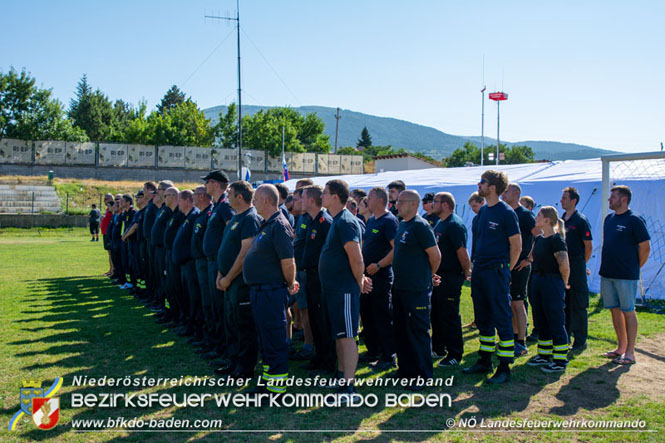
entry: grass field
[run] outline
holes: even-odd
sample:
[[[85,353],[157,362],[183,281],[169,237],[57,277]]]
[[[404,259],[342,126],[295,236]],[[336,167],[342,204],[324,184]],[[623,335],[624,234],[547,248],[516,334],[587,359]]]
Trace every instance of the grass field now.
[[[175,393],[233,392],[233,388],[169,387],[139,388],[72,386],[73,376],[103,377],[146,376],[156,377],[213,376],[211,370],[180,337],[154,323],[151,312],[126,293],[110,285],[101,274],[107,270],[107,258],[99,243],[90,243],[85,229],[61,229],[53,230],[0,230],[0,400],[2,428],[1,441],[43,440],[98,441],[264,440],[283,441],[425,440],[482,441],[547,440],[662,441],[665,430],[665,318],[658,314],[639,312],[640,330],[636,366],[616,366],[599,355],[613,346],[613,333],[609,313],[600,308],[598,295],[591,298],[589,350],[573,358],[568,370],[562,376],[547,375],[524,364],[524,357],[514,365],[512,383],[496,387],[483,383],[484,376],[462,376],[460,369],[435,369],[435,377],[454,377],[453,386],[427,390],[451,395],[453,407],[433,408],[383,407],[385,393],[407,393],[399,388],[360,388],[360,394],[376,393],[380,399],[377,407],[292,409],[258,408],[217,408],[211,400],[204,407],[130,408],[72,407],[71,394],[143,392]],[[590,432],[461,430],[455,427],[447,431],[448,419],[472,418],[490,420],[516,419],[589,420],[645,420],[647,432],[626,432],[595,430]],[[119,429],[85,433],[72,430],[73,419],[140,418],[222,419],[224,431],[271,430],[265,433],[228,432],[134,433]],[[19,388],[23,379],[39,379],[49,386],[56,377],[65,377],[60,393],[61,415],[59,424],[49,432],[36,429],[30,417],[23,417],[14,432],[6,431],[10,419],[19,408]],[[475,361],[478,342],[477,331],[465,331],[465,364]],[[470,297],[465,287],[462,306],[463,322],[472,319]],[[358,378],[385,376],[361,366]],[[297,363],[291,363],[292,374],[306,376]],[[314,392],[314,388],[294,388],[290,392]],[[323,430],[327,432],[297,433],[289,430]],[[536,353],[534,345],[528,347],[531,355]]]

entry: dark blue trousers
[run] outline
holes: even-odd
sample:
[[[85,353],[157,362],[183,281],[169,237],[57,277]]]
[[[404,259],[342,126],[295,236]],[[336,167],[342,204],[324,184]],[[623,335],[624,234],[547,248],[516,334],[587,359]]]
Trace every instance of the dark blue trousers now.
[[[432,330],[432,349],[439,355],[457,359],[460,362],[463,355],[463,341],[461,317],[459,309],[460,303],[461,290],[464,280],[464,276],[459,273],[455,274],[445,274],[441,275],[441,284],[433,289],[431,304],[432,304],[431,318]]]
[[[565,290],[560,274],[539,274],[535,273],[532,278],[530,291],[533,295],[532,300],[532,313],[537,322],[539,329],[538,354],[546,358],[551,356],[563,364],[567,363],[568,337],[565,326],[565,314],[564,310]]]
[[[393,288],[393,307],[396,347],[399,371],[399,376],[405,378],[415,378],[419,376],[428,379],[433,377],[433,370],[431,354],[431,342],[429,333],[430,325],[430,304],[431,290],[425,291],[404,291]]]
[[[360,314],[362,321],[364,333],[364,342],[370,355],[380,357],[382,361],[392,361],[396,352],[395,338],[393,324],[392,286],[393,276],[385,267],[371,277],[373,287],[370,293],[360,295]]]
[[[565,305],[566,321],[566,329],[569,336],[574,336],[577,345],[586,343],[588,332],[588,316],[587,309],[589,305],[589,294],[586,271],[586,263],[583,257],[569,257],[570,265],[570,276],[569,281],[570,289],[566,291]]]
[[[510,292],[510,272],[508,266],[504,264],[484,266],[475,266],[472,275],[471,287],[475,318],[480,337],[480,347],[479,354],[482,360],[490,360],[496,344],[495,330],[499,337],[499,345],[496,352],[500,362],[507,363],[512,363],[514,358],[514,338]]]
[[[207,265],[208,277],[208,283],[211,297],[214,326],[214,332],[212,336],[213,345],[217,347],[219,351],[224,351],[226,346],[226,339],[224,325],[224,293],[216,288],[216,279],[218,270],[216,260],[212,259],[208,259]]]
[[[180,266],[181,272],[181,278],[183,289],[181,298],[183,310],[187,319],[188,323],[198,331],[200,331],[203,323],[201,308],[201,296],[195,262],[192,258]]]
[[[285,379],[288,375],[288,356],[289,350],[286,333],[286,312],[289,296],[287,289],[279,285],[252,285],[250,289],[251,304],[257,331],[259,348],[263,363],[263,380],[268,381],[273,380],[277,381]],[[272,388],[267,388],[273,392],[284,392],[285,388],[280,387]]]
[[[208,282],[208,262],[206,258],[198,258],[195,262],[196,269],[201,297],[201,309],[204,322],[203,332],[206,345],[213,345],[211,338],[215,330],[215,324],[212,309],[212,302],[209,283]]]
[[[307,271],[306,286],[306,293],[309,319],[316,353],[313,362],[319,368],[328,371],[336,371],[336,353],[335,342],[332,336],[330,322],[327,308],[327,304],[323,298],[322,289],[318,272],[315,270],[311,269]]]

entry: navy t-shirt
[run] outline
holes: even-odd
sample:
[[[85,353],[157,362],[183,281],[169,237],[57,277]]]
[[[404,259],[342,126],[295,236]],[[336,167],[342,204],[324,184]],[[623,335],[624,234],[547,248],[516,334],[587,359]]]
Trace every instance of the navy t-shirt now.
[[[222,242],[223,233],[227,223],[232,218],[235,213],[228,203],[227,198],[227,193],[224,193],[215,204],[208,219],[207,225],[203,240],[203,249],[204,253],[208,259],[212,260],[216,259],[219,248]]]
[[[434,233],[427,221],[417,214],[416,216],[407,222],[403,220],[399,225],[394,241],[395,248],[394,250],[393,267],[395,279],[393,284],[396,289],[407,291],[425,291],[432,288],[432,276],[429,258],[425,250],[437,244]]]
[[[155,221],[157,213],[159,209],[151,200],[145,208],[145,214],[143,218],[143,222],[142,226],[143,236],[149,243],[151,239],[151,231]]]
[[[474,237],[474,265],[479,266],[485,266],[502,263],[505,264],[510,264],[510,246],[509,237],[520,233],[517,216],[510,206],[502,201],[500,201],[492,206],[484,205],[480,210],[477,216],[478,221],[477,232],[477,237]]]
[[[645,221],[641,216],[629,210],[619,216],[615,213],[610,214],[605,218],[604,225],[601,265],[599,274],[604,277],[616,279],[639,280],[639,243],[650,240]]]
[[[519,257],[518,262],[529,257],[533,244],[534,237],[532,231],[535,226],[535,217],[533,213],[522,206],[518,205],[517,209],[514,210],[518,218],[518,222],[521,235],[522,245],[522,249]]]
[[[164,204],[157,212],[155,221],[152,226],[150,240],[152,246],[160,247],[164,247],[164,231],[167,223],[171,217],[172,211]]]
[[[373,263],[377,263],[391,252],[392,247],[390,242],[395,238],[399,223],[396,217],[391,212],[387,212],[378,218],[371,216],[367,222],[362,245],[363,260],[366,267]],[[392,274],[392,264],[379,269],[380,273]]]
[[[558,234],[554,234],[548,237],[544,237],[540,235],[536,237],[533,249],[533,270],[535,273],[556,274],[560,275],[559,266],[554,254],[554,253],[562,251],[567,251],[567,247],[563,238]]]
[[[295,227],[295,221],[293,216],[288,210],[284,204],[283,204],[278,207],[293,228]]]
[[[565,221],[566,235],[566,241],[568,249],[569,259],[584,259],[585,251],[584,241],[591,241],[592,239],[591,228],[587,218],[576,210],[569,219]]]
[[[349,259],[344,246],[349,242],[357,242],[360,246],[362,235],[361,227],[357,218],[345,208],[334,217],[323,247],[319,261],[319,274],[323,290],[331,292],[359,293],[360,289],[351,269]]]
[[[177,232],[173,245],[172,257],[176,264],[180,265],[186,262],[192,258],[191,251],[191,246],[192,234],[194,227],[195,221],[200,214],[200,210],[194,206],[193,208],[185,217]]]
[[[164,247],[167,249],[172,249],[176,234],[177,234],[178,230],[184,221],[186,216],[176,207],[173,211],[170,218],[167,222],[164,232]]]
[[[437,272],[440,275],[448,273],[462,273],[463,271],[457,255],[457,250],[466,246],[468,238],[468,234],[467,229],[460,217],[453,213],[444,220],[440,220],[434,227],[434,232],[442,258],[441,263]]]
[[[136,225],[137,227],[134,235],[130,238],[137,242],[141,242],[143,239],[142,227],[142,223],[144,216],[146,207],[145,207],[135,212],[130,225]]]
[[[303,254],[305,246],[307,235],[308,226],[311,219],[310,215],[307,213],[302,213],[298,218],[296,222],[295,230],[294,251],[296,266],[298,270],[304,270],[303,261]]]
[[[439,220],[439,217],[435,215],[432,213],[428,215],[425,212],[422,216],[428,223],[433,230]]]
[[[224,275],[228,274],[234,263],[241,249],[243,240],[255,237],[263,220],[258,214],[255,207],[251,207],[239,214],[234,215],[226,226],[222,242],[217,255],[217,269]]]
[[[203,251],[203,239],[207,225],[208,218],[210,215],[212,209],[212,205],[209,205],[200,212],[195,221],[192,233],[192,237],[190,247],[190,251],[192,258],[197,259],[207,258],[206,257]]]
[[[321,210],[312,221],[310,216],[305,236],[305,244],[302,257],[302,265],[305,270],[314,270],[318,271],[319,267],[319,261],[324,244],[326,241],[328,233],[333,222],[332,216],[326,210]]]
[[[123,214],[115,214],[113,218],[114,221],[112,233],[112,241],[113,245],[117,248],[121,246],[122,242],[122,236],[123,222],[122,224],[123,218]]]
[[[243,277],[246,285],[257,285],[262,284],[283,285],[285,281],[281,266],[281,259],[294,258],[293,243],[293,231],[290,224],[279,209],[267,220],[262,223],[249,251],[245,257],[243,264]]]
[[[477,226],[478,228],[478,217],[476,214],[472,220],[472,239],[471,258],[472,262],[474,261],[475,253],[475,248],[477,243],[478,237]]]

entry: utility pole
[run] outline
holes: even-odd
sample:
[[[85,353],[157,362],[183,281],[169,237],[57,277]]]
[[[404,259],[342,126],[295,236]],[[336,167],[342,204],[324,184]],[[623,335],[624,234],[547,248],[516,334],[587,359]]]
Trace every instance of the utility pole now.
[[[242,167],[242,119],[241,78],[241,66],[240,43],[240,29],[239,6],[239,0],[236,0],[237,6],[236,17],[212,16],[205,15],[205,18],[217,19],[219,20],[234,21],[236,22],[237,36],[237,67],[238,99],[238,135],[237,139],[238,151],[237,155],[238,159],[238,179],[242,179],[241,175]]]
[[[486,90],[486,86],[483,86],[483,89],[481,90],[482,98],[481,122],[481,152],[480,165],[483,166],[484,164],[484,143],[485,145],[484,138],[484,95]]]
[[[340,113],[340,109],[341,108],[337,107],[336,112],[335,119],[336,117],[336,125],[335,138],[334,151],[335,155],[337,153],[338,141],[338,133],[339,121],[341,118]]]
[[[499,155],[500,139],[499,135],[500,115],[500,102],[508,99],[508,94],[503,92],[495,92],[489,94],[489,98],[497,102],[497,136],[496,159],[496,165],[499,165]]]

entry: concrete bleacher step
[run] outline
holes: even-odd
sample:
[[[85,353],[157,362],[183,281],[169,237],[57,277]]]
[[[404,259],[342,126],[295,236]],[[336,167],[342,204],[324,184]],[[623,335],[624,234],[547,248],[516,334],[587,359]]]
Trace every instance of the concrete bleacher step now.
[[[61,207],[60,200],[53,186],[39,185],[0,184],[0,213],[38,213],[43,211],[54,212],[61,212]]]

